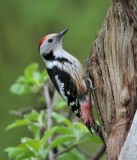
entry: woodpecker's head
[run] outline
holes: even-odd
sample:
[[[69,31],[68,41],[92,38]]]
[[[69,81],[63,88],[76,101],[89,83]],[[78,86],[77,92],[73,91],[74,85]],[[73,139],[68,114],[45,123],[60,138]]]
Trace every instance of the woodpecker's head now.
[[[55,51],[57,48],[62,46],[62,41],[63,37],[68,30],[69,29],[65,29],[64,31],[58,33],[52,34],[47,35],[43,37],[39,43],[38,48],[41,55],[45,54],[43,55],[45,55],[52,51]]]

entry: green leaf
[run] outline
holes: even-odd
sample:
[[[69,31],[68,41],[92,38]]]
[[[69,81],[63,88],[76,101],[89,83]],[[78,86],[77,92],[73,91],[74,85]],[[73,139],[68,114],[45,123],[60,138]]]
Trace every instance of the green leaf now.
[[[39,115],[39,113],[37,111],[33,110],[32,109],[31,113],[24,115],[24,118],[29,120],[32,121],[36,121],[34,122],[38,121]]]
[[[30,124],[30,121],[26,119],[20,119],[22,120],[17,120],[11,124],[7,126],[6,130],[8,130],[18,127],[24,126]]]
[[[71,142],[71,140],[73,144],[75,142],[73,141],[77,138],[75,136],[71,135],[61,135],[57,137],[52,141],[52,142],[50,146],[50,148],[54,148],[55,147],[62,144],[65,144],[65,142]]]
[[[58,133],[71,134],[71,130],[69,128],[62,126],[55,126],[57,127],[52,127],[52,128],[46,131],[41,141],[42,141],[42,144],[45,145],[49,138],[53,136],[54,133]]]
[[[77,140],[81,138],[79,137],[86,132],[88,132],[87,128],[81,123],[79,122],[74,122],[76,123],[72,123],[74,124],[70,126],[71,129],[73,134],[77,137]]]
[[[56,110],[60,110],[64,108],[64,106],[65,108],[67,104],[64,100],[60,100],[62,101],[59,101],[55,108]]]
[[[22,144],[27,142],[27,141],[31,140],[31,139],[27,137],[23,137],[22,139],[21,137],[21,142]]]
[[[47,157],[50,151],[48,148],[44,147],[45,148],[40,149],[38,153],[40,155],[38,156],[42,158],[40,159],[39,157],[37,160],[41,159],[39,160],[45,160]]]
[[[18,157],[15,157],[15,160],[31,160],[31,159],[36,157],[36,155],[32,152],[28,150],[25,151],[27,152],[23,152],[16,156]]]
[[[20,76],[17,80],[18,83],[22,83],[22,85],[25,81],[27,79],[23,76]]]
[[[27,77],[29,78],[33,77],[33,74],[36,69],[38,69],[38,64],[37,63],[33,63],[31,64],[25,68],[24,74],[26,78]]]
[[[34,154],[34,153],[27,149],[29,148],[26,146],[27,145],[21,144],[16,147],[10,147],[5,150],[7,153],[8,151],[8,155],[10,159],[13,158],[16,160],[24,160],[25,158],[29,158],[35,155]]]
[[[63,159],[70,160],[87,160],[87,157],[84,157],[86,156],[79,151],[74,148],[68,152],[66,152],[63,154],[57,157],[56,160],[65,160]]]
[[[27,92],[25,86],[22,84],[16,83],[12,85],[10,89],[11,92],[16,95],[23,95]]]
[[[32,63],[32,64],[25,68],[24,75],[19,77],[16,81],[11,87],[10,90],[13,94],[20,95],[24,95],[32,93],[34,94],[39,93],[41,89],[45,83],[45,82],[48,78],[48,76],[46,72],[42,72],[38,71],[38,64],[36,63]]]
[[[30,151],[34,152],[39,150],[41,145],[41,141],[39,139],[35,140],[36,139],[33,140],[32,138],[31,140],[27,140],[24,144],[28,147]]]
[[[33,74],[33,79],[36,81],[34,82],[39,82],[41,79],[41,73],[37,71],[36,70]]]
[[[66,153],[65,152],[64,160],[66,156],[66,158],[69,158],[73,160],[87,160],[87,158],[83,155],[85,154],[83,154],[77,150],[75,149],[74,149],[70,151]]]
[[[47,130],[44,134],[43,138],[40,140],[42,141],[42,145],[45,145],[50,137],[55,133],[56,129],[56,127],[52,127],[51,129]]]
[[[41,74],[41,82],[45,82],[49,77],[46,71],[44,70]]]
[[[9,158],[14,158],[18,156],[20,154],[26,151],[26,148],[22,147],[7,147],[9,148],[5,149],[6,153],[7,151],[8,153]]]
[[[70,129],[64,126],[57,126],[56,128],[56,132],[67,134],[71,134],[72,133]]]
[[[40,124],[35,124],[37,123],[33,124],[35,123],[28,125],[28,129],[33,133],[34,137],[35,138],[39,138],[40,136],[40,127],[42,127],[38,125]]]
[[[63,123],[69,126],[71,125],[71,122],[66,118],[65,117],[54,112],[52,112],[52,116],[56,121],[58,123]]]

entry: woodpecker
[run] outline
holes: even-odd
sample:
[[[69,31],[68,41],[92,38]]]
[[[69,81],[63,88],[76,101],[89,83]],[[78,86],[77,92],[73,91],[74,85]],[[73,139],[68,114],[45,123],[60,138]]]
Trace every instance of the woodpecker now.
[[[62,45],[62,41],[65,34],[68,30],[69,29],[65,29],[64,31],[57,33],[47,35],[43,37],[39,43],[39,44],[38,48],[41,56],[45,63],[46,67],[46,69],[51,80],[57,90],[62,97],[67,103],[70,108],[76,115],[78,117],[82,119],[84,124],[87,126],[88,130],[92,133],[92,128],[102,141],[104,141],[100,128],[95,122],[92,111],[92,107],[91,98],[89,90],[89,79],[86,74],[82,65],[77,58],[76,58],[64,50]]]

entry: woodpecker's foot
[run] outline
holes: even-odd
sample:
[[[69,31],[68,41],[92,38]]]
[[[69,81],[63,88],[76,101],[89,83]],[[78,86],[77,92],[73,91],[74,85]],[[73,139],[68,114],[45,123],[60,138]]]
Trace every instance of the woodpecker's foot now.
[[[89,78],[87,78],[88,84],[89,82],[89,87],[94,90],[95,89],[97,88],[92,86],[94,85],[93,84],[91,79]]]

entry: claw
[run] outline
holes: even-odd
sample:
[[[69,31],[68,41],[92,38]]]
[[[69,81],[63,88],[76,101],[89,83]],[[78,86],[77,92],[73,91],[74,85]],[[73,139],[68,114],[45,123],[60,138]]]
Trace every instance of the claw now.
[[[87,80],[89,83],[90,88],[94,90],[97,88],[92,86],[94,85],[93,84],[91,79],[89,78],[87,78]]]

